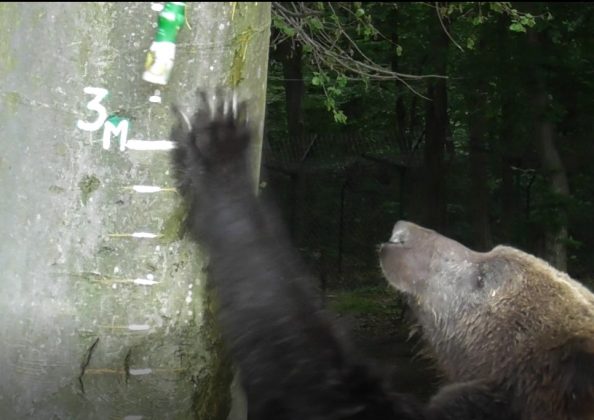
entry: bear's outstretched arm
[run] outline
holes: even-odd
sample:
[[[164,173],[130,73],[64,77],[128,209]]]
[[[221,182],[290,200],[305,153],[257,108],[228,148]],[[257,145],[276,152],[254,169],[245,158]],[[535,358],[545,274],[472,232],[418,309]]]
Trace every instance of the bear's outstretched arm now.
[[[250,129],[241,115],[245,113],[245,104],[236,105],[232,97],[219,91],[213,94],[201,94],[199,110],[190,120],[178,111],[179,122],[171,134],[177,145],[173,155],[174,168],[179,190],[189,206],[188,227],[193,238],[204,246],[210,257],[210,278],[219,299],[219,317],[226,342],[240,367],[243,383],[247,393],[250,415],[254,420],[373,419],[423,419],[423,414],[414,402],[405,397],[390,395],[384,391],[380,380],[370,374],[364,365],[350,360],[334,331],[316,303],[317,299],[303,268],[275,211],[257,198],[246,155],[250,144]]]

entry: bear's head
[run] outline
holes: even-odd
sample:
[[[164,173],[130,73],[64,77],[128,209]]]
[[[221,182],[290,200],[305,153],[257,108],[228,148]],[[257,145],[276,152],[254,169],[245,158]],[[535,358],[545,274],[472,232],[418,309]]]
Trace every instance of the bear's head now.
[[[594,296],[588,289],[540,259],[510,247],[499,246],[486,253],[474,252],[455,241],[411,223],[402,221],[396,224],[389,241],[380,247],[381,268],[390,284],[407,295],[430,349],[449,380],[454,382],[483,381],[503,390],[522,419],[594,419]]]

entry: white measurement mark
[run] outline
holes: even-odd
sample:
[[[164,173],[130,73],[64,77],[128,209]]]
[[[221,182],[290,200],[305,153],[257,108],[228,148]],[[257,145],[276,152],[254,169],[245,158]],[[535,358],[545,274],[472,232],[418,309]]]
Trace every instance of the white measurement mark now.
[[[129,372],[130,374],[135,376],[140,375],[147,375],[152,373],[152,369],[150,368],[144,368],[140,369],[129,369]]]
[[[94,87],[85,87],[83,91],[87,94],[96,96],[95,98],[88,102],[87,109],[97,112],[98,116],[94,122],[88,122],[80,120],[77,121],[77,127],[82,130],[93,132],[99,130],[103,125],[108,116],[106,108],[102,105],[100,103],[108,93],[107,89]]]
[[[138,278],[133,281],[134,284],[138,285],[151,286],[159,283],[159,282],[149,279]]]
[[[167,192],[171,192],[175,191],[175,188],[165,188],[157,186],[143,185],[134,185],[130,187],[130,188],[136,192],[141,193],[150,193]]]
[[[150,330],[150,326],[146,324],[131,324],[127,326],[130,331],[145,331]]]
[[[165,151],[174,149],[176,147],[174,142],[166,140],[143,140],[131,139],[126,141],[126,148],[131,150],[146,151],[156,151],[161,150]]]
[[[135,232],[133,233],[118,233],[110,234],[107,236],[112,237],[126,237],[141,238],[145,238],[152,239],[161,237],[162,235],[150,233],[148,232]]]
[[[147,238],[151,239],[159,237],[160,235],[147,232],[134,232],[133,234],[132,232],[132,237],[139,238]]]
[[[132,237],[139,238],[146,238],[153,239],[159,237],[160,235],[147,232],[135,232],[131,234]]]
[[[162,103],[162,98],[158,95],[153,95],[149,97],[149,102],[154,103]]]

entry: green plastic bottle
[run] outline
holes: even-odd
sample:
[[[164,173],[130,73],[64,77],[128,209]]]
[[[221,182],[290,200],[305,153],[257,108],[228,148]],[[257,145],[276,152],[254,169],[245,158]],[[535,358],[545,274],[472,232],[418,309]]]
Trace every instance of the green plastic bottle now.
[[[176,46],[175,44],[178,32],[185,21],[185,16],[186,2],[167,2],[159,14],[157,31],[154,42],[151,45],[147,58],[143,75],[143,79],[148,82],[161,85],[166,85],[169,79],[174,63]]]

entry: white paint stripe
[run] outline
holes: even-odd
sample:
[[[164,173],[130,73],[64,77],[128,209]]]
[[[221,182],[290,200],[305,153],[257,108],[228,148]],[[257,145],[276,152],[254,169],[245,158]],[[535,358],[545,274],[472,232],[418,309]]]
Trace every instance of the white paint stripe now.
[[[150,330],[150,326],[146,324],[130,324],[129,326],[128,324],[128,329],[132,331],[145,331]]]
[[[140,285],[151,286],[157,284],[158,284],[158,282],[153,280],[147,279],[138,278],[133,281],[134,284]]]
[[[130,139],[126,141],[125,146],[127,149],[141,151],[165,151],[174,149],[176,147],[175,142],[166,140],[146,140]]]
[[[147,375],[152,373],[152,369],[150,368],[144,368],[140,369],[129,369],[129,373],[132,375],[136,376],[141,375]]]
[[[131,234],[132,237],[139,238],[146,238],[153,239],[158,237],[161,235],[145,232],[135,232]]]
[[[141,185],[133,185],[132,188],[135,191],[141,193],[154,193],[159,192],[163,190],[162,188],[157,186]]]
[[[144,232],[136,232],[132,233],[116,233],[110,234],[107,236],[114,238],[146,238],[150,239],[159,238],[163,235]]]

